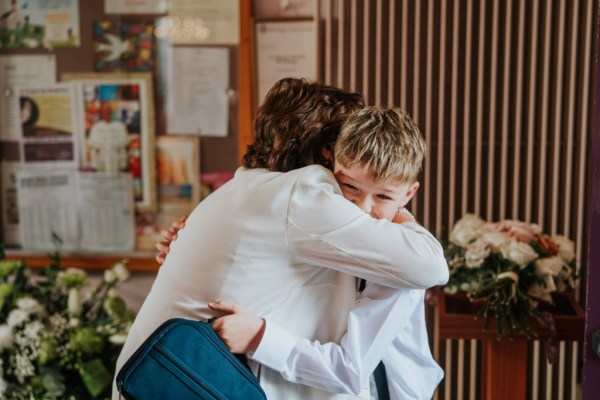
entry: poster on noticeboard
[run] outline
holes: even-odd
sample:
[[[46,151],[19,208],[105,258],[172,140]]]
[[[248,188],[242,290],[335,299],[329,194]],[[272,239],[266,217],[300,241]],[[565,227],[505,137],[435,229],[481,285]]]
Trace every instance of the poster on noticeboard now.
[[[0,49],[19,49],[26,48],[31,49],[48,48],[46,49],[80,47],[79,16],[79,0],[44,1],[40,0],[0,0]]]

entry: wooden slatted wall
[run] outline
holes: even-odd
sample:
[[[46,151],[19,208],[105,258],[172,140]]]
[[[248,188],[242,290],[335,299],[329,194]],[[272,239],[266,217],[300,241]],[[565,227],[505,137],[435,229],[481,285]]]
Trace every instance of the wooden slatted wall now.
[[[592,0],[320,0],[316,4],[316,22],[319,35],[319,79],[325,83],[363,93],[370,104],[387,104],[401,107],[410,113],[426,137],[428,151],[419,192],[410,206],[421,222],[440,238],[446,238],[455,221],[468,211],[492,221],[509,218],[538,223],[550,234],[564,234],[576,242],[578,260],[585,260],[587,224],[588,154],[591,132],[592,70],[593,38],[596,10]],[[576,343],[560,343],[558,364],[548,365],[544,359],[544,343],[534,342],[530,347],[529,399],[575,399],[580,364],[580,346]],[[436,395],[441,399],[477,399],[479,391],[480,344],[476,341],[440,341],[433,339],[434,352],[447,374]]]

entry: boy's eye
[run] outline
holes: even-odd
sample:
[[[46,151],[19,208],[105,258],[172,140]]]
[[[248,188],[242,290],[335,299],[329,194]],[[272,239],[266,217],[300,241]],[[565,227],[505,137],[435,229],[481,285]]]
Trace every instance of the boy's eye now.
[[[380,194],[378,195],[377,196],[377,197],[383,200],[392,200],[392,198],[386,195]]]
[[[344,183],[341,185],[349,189],[353,190],[357,190],[357,188],[356,187],[352,185],[347,183]]]

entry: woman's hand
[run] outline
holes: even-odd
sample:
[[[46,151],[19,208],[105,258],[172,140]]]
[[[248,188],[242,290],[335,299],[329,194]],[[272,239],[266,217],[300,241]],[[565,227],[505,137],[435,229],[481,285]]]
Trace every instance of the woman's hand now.
[[[263,337],[265,326],[265,321],[246,309],[232,302],[219,300],[208,304],[211,309],[225,313],[230,314],[216,319],[212,324],[213,329],[228,347],[232,353],[246,353],[251,351],[255,351]]]
[[[177,234],[179,230],[185,227],[185,223],[187,219],[187,215],[183,215],[178,221],[174,221],[171,225],[170,230],[162,230],[160,234],[163,240],[157,242],[155,246],[159,251],[155,258],[157,262],[161,265],[164,263],[166,256],[170,250],[170,243],[177,239]]]

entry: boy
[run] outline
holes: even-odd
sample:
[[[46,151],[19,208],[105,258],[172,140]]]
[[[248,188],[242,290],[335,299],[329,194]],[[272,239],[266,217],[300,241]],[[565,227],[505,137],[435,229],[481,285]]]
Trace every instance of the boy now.
[[[214,329],[234,353],[248,353],[252,359],[281,373],[286,380],[333,392],[359,394],[366,385],[371,374],[381,360],[385,366],[390,399],[430,399],[444,374],[432,358],[428,343],[424,315],[424,289],[392,289],[368,281],[348,319],[348,331],[339,344],[313,342],[290,333],[268,320],[264,321],[241,307],[225,300],[208,305],[215,310],[233,314],[217,319],[213,324]],[[334,174],[344,196],[375,219],[386,219],[398,223],[416,223],[404,207],[414,195],[419,186],[417,178],[426,150],[425,143],[416,126],[407,114],[398,109],[385,109],[378,107],[367,107],[349,117],[343,126],[334,148],[335,160]],[[374,390],[375,385],[371,383],[372,398],[378,398]]]

